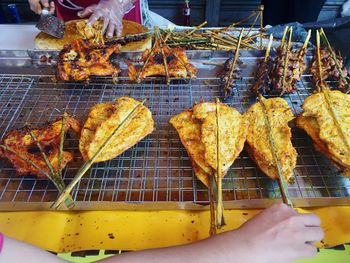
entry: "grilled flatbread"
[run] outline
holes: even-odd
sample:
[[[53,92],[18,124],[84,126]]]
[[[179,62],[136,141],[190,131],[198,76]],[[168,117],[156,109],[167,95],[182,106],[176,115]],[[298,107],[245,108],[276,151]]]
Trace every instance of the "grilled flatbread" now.
[[[122,97],[117,99],[115,103],[111,103],[96,105],[91,111],[81,133],[80,146],[80,150],[85,160],[86,159],[91,159],[112,133],[137,106],[140,105],[140,102],[128,97]],[[106,161],[114,158],[133,146],[153,131],[154,127],[154,122],[150,110],[146,107],[142,105],[131,117],[129,117],[120,130],[113,136],[108,145],[99,155],[95,161],[96,163]]]
[[[293,175],[293,171],[296,165],[297,153],[291,142],[291,130],[287,123],[294,118],[293,113],[285,100],[281,98],[266,99],[262,98],[266,111],[266,115],[264,113],[264,108],[260,101],[251,106],[248,111],[244,114],[245,119],[249,122],[249,128],[247,138],[247,150],[250,156],[264,173],[273,179],[278,179],[279,175],[277,166],[271,145],[269,128],[266,121],[266,116],[267,116],[270,124],[271,132],[271,136],[273,139],[275,151],[278,159],[282,174],[287,181],[289,181]]]

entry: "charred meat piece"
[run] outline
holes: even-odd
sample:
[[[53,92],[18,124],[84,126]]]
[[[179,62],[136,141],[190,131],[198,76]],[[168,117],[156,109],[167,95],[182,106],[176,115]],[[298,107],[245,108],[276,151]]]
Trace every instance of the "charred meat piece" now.
[[[258,68],[255,74],[256,80],[257,81],[253,84],[251,89],[253,93],[257,95],[260,94],[270,94],[272,90],[271,89],[271,75],[270,73],[273,67],[273,60],[269,57],[268,57],[266,62],[263,60],[259,62]]]
[[[345,79],[342,78],[340,73],[332,56],[327,48],[321,48],[320,52],[321,60],[321,65],[324,76],[320,77],[318,65],[317,50],[315,50],[311,66],[311,71],[313,79],[313,84],[318,85],[322,81],[337,81],[337,89],[344,92],[348,90],[348,86],[350,82],[350,78],[347,70],[344,65],[342,56],[338,53],[336,56],[339,66],[342,70],[342,73]]]
[[[224,98],[228,98],[232,93],[233,89],[233,87],[236,81],[242,79],[240,66],[244,63],[239,59],[237,59],[237,61],[233,67],[231,72],[231,68],[234,60],[235,59],[231,58],[226,61],[224,65],[223,70],[220,75],[221,86],[224,93]]]
[[[42,170],[50,174],[50,170],[45,161],[40,150],[35,141],[30,134],[30,130],[34,134],[40,144],[41,147],[47,156],[56,173],[58,169],[63,170],[69,161],[70,162],[73,158],[73,154],[64,150],[62,153],[61,167],[58,167],[60,140],[62,125],[62,118],[61,118],[53,122],[44,126],[29,130],[28,126],[18,130],[11,131],[5,135],[1,143],[4,146],[9,147],[35,164]],[[0,156],[8,159],[16,169],[17,175],[26,175],[30,174],[39,177],[47,177],[43,173],[34,167],[33,165],[22,159],[16,154],[1,147],[0,150]],[[71,129],[77,133],[80,131],[80,125],[78,121],[66,114],[64,121],[63,131],[66,132]]]
[[[167,46],[163,46],[162,49],[158,41],[151,50],[146,50],[142,55],[141,61],[144,63],[143,67],[137,69],[130,63],[128,63],[129,73],[130,80],[139,82],[147,77],[158,76],[174,78],[195,78],[197,70],[193,65],[189,63],[185,50],[180,48],[170,48]],[[166,69],[164,62],[164,55],[166,60],[168,75]]]
[[[119,66],[113,65],[110,61],[111,54],[119,53],[119,44],[107,46],[101,44],[95,45],[92,40],[76,40],[69,45],[67,45],[59,54],[57,78],[66,81],[80,81],[87,80],[91,76],[114,76],[119,74],[120,72]]]
[[[299,51],[291,50],[288,51],[288,57],[287,61],[286,72],[284,72],[287,53],[287,47],[285,46],[283,47],[278,47],[277,49],[276,56],[270,78],[273,80],[271,81],[272,87],[272,91],[279,94],[283,95],[285,93],[291,93],[295,92],[297,88],[296,84],[301,78],[302,73],[306,70],[306,64],[304,60],[304,56],[299,56]]]

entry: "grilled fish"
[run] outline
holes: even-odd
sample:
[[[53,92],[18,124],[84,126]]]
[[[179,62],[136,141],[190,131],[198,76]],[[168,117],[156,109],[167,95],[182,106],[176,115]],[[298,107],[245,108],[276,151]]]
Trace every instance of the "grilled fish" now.
[[[257,164],[264,173],[273,179],[279,179],[279,173],[272,147],[270,138],[272,138],[274,146],[274,150],[278,159],[282,174],[287,181],[290,181],[293,175],[293,171],[296,165],[297,153],[291,142],[291,130],[287,123],[294,118],[293,113],[285,100],[281,98],[277,98],[265,99],[261,96],[261,102],[258,102],[251,106],[244,116],[249,123],[246,148],[250,156]],[[266,117],[268,118],[269,126],[267,125]],[[265,109],[263,105],[260,103],[264,103]]]
[[[297,126],[300,128],[305,130],[312,139],[317,149],[328,156],[336,165],[342,169],[346,169],[350,168],[350,95],[334,90],[332,91],[327,89],[312,95],[305,99],[303,106],[303,112],[297,119]]]
[[[36,143],[30,135],[30,130],[34,134],[41,147],[45,153],[55,172],[64,169],[68,162],[72,161],[73,157],[72,153],[63,150],[62,154],[61,167],[58,167],[60,140],[62,125],[62,119],[58,119],[52,123],[41,127],[30,129],[26,127],[18,130],[14,130],[5,135],[1,143],[3,145],[12,149],[23,156],[28,159],[36,165],[43,171],[49,174],[51,173]],[[16,169],[17,175],[35,175],[38,177],[46,177],[45,174],[40,171],[31,164],[25,161],[15,154],[10,151],[0,147],[0,156],[8,159]],[[80,125],[77,120],[65,114],[64,128],[64,132],[66,132],[70,129],[78,133],[80,130]]]
[[[99,104],[93,107],[90,112],[82,131],[79,146],[81,153],[85,160],[91,159],[117,127],[121,125],[125,119],[126,120],[120,130],[113,136],[108,145],[99,155],[95,161],[96,163],[106,161],[114,158],[133,146],[149,134],[154,130],[154,121],[152,117],[152,114],[148,108],[142,105],[138,109],[131,117],[126,119],[132,111],[141,104],[139,101],[126,97],[122,97],[117,99],[115,103],[111,103]]]

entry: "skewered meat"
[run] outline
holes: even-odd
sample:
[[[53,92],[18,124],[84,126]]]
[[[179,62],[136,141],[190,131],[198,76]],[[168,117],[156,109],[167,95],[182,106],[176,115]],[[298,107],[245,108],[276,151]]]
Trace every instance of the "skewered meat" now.
[[[127,97],[122,97],[117,99],[115,103],[108,103],[98,104],[93,107],[90,112],[87,120],[82,130],[79,144],[79,148],[85,160],[92,159],[95,154],[102,146],[117,127],[121,127],[119,131],[112,137],[107,147],[100,153],[94,163],[110,160],[118,156],[144,138],[154,130],[154,122],[150,110],[138,101]],[[128,117],[133,111],[138,105],[140,109],[128,118]]]
[[[223,69],[220,76],[221,84],[224,94],[224,98],[228,98],[232,93],[233,87],[236,81],[242,79],[240,66],[243,64],[241,60],[237,58],[237,62],[233,66],[232,74],[230,70],[233,62],[235,61],[232,57],[225,62]]]
[[[130,63],[128,63],[129,72],[129,76],[132,81],[140,81],[148,77],[154,76],[158,76],[178,78],[195,78],[197,70],[193,65],[188,62],[188,59],[184,49],[178,48],[170,48],[166,46],[161,47],[158,41],[151,50],[146,50],[142,55],[141,61],[145,64],[142,68],[137,69]],[[162,51],[163,50],[166,60],[167,70],[164,63],[164,59]]]
[[[91,76],[117,76],[120,72],[119,66],[114,65],[110,62],[110,58],[113,53],[119,53],[120,46],[117,44],[115,45],[105,46],[101,44],[95,45],[92,40],[84,40],[76,40],[62,50],[59,55],[58,66],[58,78],[65,81],[78,81],[87,80]]]
[[[252,89],[252,93],[257,94],[255,95],[262,94],[269,94],[272,92],[271,85],[272,79],[271,81],[271,76],[270,72],[272,71],[273,65],[273,60],[269,57],[268,57],[266,62],[263,60],[259,62],[258,69],[255,74],[256,80],[251,89]]]
[[[213,176],[214,172],[218,170],[217,163],[217,143],[219,141],[220,156],[222,168],[222,178],[226,173],[243,148],[246,137],[247,129],[248,124],[246,122],[238,111],[222,103],[218,103],[219,112],[218,121],[219,119],[220,136],[217,142],[217,126],[216,103],[201,103],[194,106],[192,110],[185,111],[171,118],[170,122],[178,132],[180,139],[187,151],[192,161],[195,174],[206,186],[209,186],[209,176]]]
[[[294,116],[290,108],[285,100],[281,98],[277,98],[265,99],[261,97],[260,101],[251,106],[244,116],[249,124],[246,147],[248,152],[251,157],[257,164],[264,173],[273,179],[279,179],[278,164],[281,169],[280,170],[286,181],[290,181],[293,175],[293,171],[296,165],[297,154],[291,142],[291,130],[287,123],[294,118]],[[275,153],[279,163],[276,162]]]
[[[30,135],[30,131],[33,133],[45,153],[55,172],[59,169],[63,170],[67,163],[73,159],[73,154],[64,150],[62,153],[61,167],[58,167],[60,140],[62,125],[62,118],[52,123],[41,127],[39,127],[31,130],[28,127],[12,131],[5,135],[1,143],[4,147],[9,147],[35,164],[42,170],[50,175],[50,171],[35,141]],[[40,177],[45,177],[45,175],[31,164],[21,158],[16,154],[10,151],[0,147],[0,156],[8,159],[15,168],[18,175],[26,175],[31,174]],[[64,119],[64,126],[63,131],[66,132],[70,129],[78,133],[80,130],[80,125],[77,120],[65,114]]]
[[[322,79],[320,79],[319,67],[318,66],[317,50],[315,50],[311,66],[311,71],[313,78],[313,84],[317,85],[322,81],[337,81],[337,88],[343,92],[348,90],[348,86],[350,82],[350,78],[346,68],[344,67],[343,59],[340,54],[336,54],[337,61],[339,66],[342,70],[342,73],[345,79],[342,78],[334,60],[327,48],[321,48],[320,51],[321,61],[321,65],[323,73]]]
[[[289,50],[288,52],[288,56],[286,72],[284,72],[285,63],[285,59],[287,55],[287,47],[285,46],[283,47],[278,47],[276,53],[276,57],[274,62],[274,66],[271,73],[270,77],[272,81],[271,81],[273,92],[276,92],[282,95],[285,93],[292,93],[296,91],[296,84],[301,78],[302,73],[306,70],[306,64],[304,60],[304,56],[299,56],[299,51]]]
[[[341,170],[349,170],[350,166],[350,95],[339,92],[341,91],[324,89],[323,91],[312,95],[306,98],[302,107],[304,112],[297,118],[297,125],[299,128],[304,129],[313,140],[317,150],[323,153],[335,163]],[[345,176],[350,176],[348,172]]]

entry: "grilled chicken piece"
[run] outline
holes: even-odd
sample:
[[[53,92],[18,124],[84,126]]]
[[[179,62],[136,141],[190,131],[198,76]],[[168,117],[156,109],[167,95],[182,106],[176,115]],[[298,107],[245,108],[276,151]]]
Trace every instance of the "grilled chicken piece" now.
[[[339,167],[344,170],[350,169],[350,95],[341,92],[336,90],[332,91],[328,90],[324,90],[324,91],[314,94],[305,99],[303,106],[303,112],[297,119],[297,126],[300,128],[305,130],[313,140],[317,150],[325,154]]]
[[[282,174],[287,181],[290,181],[293,175],[293,171],[296,165],[297,153],[291,142],[291,130],[287,123],[294,118],[293,114],[285,99],[279,98],[265,99],[261,97],[262,102],[258,102],[251,106],[248,111],[244,114],[244,118],[248,121],[249,125],[246,148],[250,156],[257,164],[264,173],[273,179],[278,179],[279,177],[278,169],[272,148],[270,137],[272,138],[276,155],[278,159]],[[270,126],[271,134],[267,123],[266,118],[267,117]],[[264,106],[260,103],[264,103],[266,111],[264,111]]]
[[[66,81],[80,81],[87,80],[91,76],[117,76],[120,72],[120,67],[113,65],[110,61],[110,56],[114,53],[119,53],[119,44],[107,46],[101,45],[96,45],[90,40],[80,40],[76,40],[62,50],[59,55],[58,66],[58,70],[57,74],[59,79]]]
[[[212,169],[206,161],[205,158],[205,146],[201,139],[201,124],[198,120],[193,117],[193,110],[187,110],[171,118],[170,123],[177,131],[179,135],[180,139],[186,150],[192,162],[194,171],[198,179],[205,185],[209,188],[209,175],[213,173]]]
[[[154,129],[154,122],[152,116],[152,114],[148,108],[142,105],[138,109],[132,116],[128,118],[129,114],[139,105],[142,104],[138,101],[127,97],[122,97],[117,99],[115,103],[110,103],[98,104],[93,107],[90,112],[81,134],[79,146],[82,155],[85,160],[91,159],[117,127],[122,124],[126,118],[126,121],[117,133],[113,136],[108,145],[99,155],[95,161],[95,163],[109,160],[114,158],[133,146],[138,142],[151,133]]]
[[[336,54],[336,56],[339,66],[342,70],[343,77],[344,75],[346,80],[343,80],[334,60],[327,48],[323,48],[320,50],[321,62],[321,66],[323,70],[323,75],[321,79],[320,76],[319,69],[318,65],[317,50],[315,50],[310,70],[312,74],[313,78],[313,84],[317,85],[323,81],[337,81],[337,88],[341,91],[347,91],[350,82],[350,78],[347,70],[344,65],[343,60],[340,54]]]
[[[247,123],[242,116],[237,110],[222,103],[218,103],[219,113],[219,123],[217,122],[216,103],[201,103],[193,106],[193,116],[202,122],[201,127],[201,136],[205,149],[205,161],[216,171],[218,170],[217,163],[217,129],[219,124],[219,137],[220,158],[222,166],[222,176],[224,176],[228,171],[230,167],[243,149],[248,127]]]
[[[50,163],[56,172],[60,169],[63,170],[69,161],[70,162],[73,158],[73,154],[69,152],[63,151],[62,156],[61,167],[58,167],[60,140],[62,125],[62,117],[60,119],[50,124],[38,128],[32,129],[33,134],[35,135],[41,147],[46,154]],[[51,173],[36,143],[31,137],[29,128],[21,128],[23,129],[11,131],[5,135],[1,144],[11,148],[31,161],[39,167],[40,169],[49,174]],[[40,177],[46,177],[45,175],[29,163],[23,160],[15,154],[3,148],[0,148],[0,156],[8,159],[16,169],[17,175],[26,175],[31,174]],[[80,130],[80,125],[78,121],[65,113],[65,119],[64,132],[66,132],[70,129],[78,133]]]
[[[209,176],[212,176],[217,168],[217,128],[216,103],[201,103],[196,105],[191,109],[183,112],[171,118],[170,122],[178,132],[181,141],[188,153],[193,165],[193,169],[198,179],[209,188]],[[222,177],[226,174],[228,170],[243,148],[246,136],[247,128],[247,124],[239,112],[234,109],[222,103],[218,103],[219,108],[220,146],[220,153],[222,168]]]
[[[129,76],[132,81],[140,81],[148,77],[154,76],[158,76],[167,77],[166,70],[164,63],[164,60],[160,45],[156,44],[153,48],[153,54],[151,49],[146,50],[142,55],[141,61],[145,64],[143,68],[137,69],[130,63],[128,63],[129,72]],[[179,78],[195,78],[197,70],[193,65],[189,63],[184,49],[178,48],[170,48],[167,46],[163,47],[164,54],[166,58],[168,70],[168,77]]]

